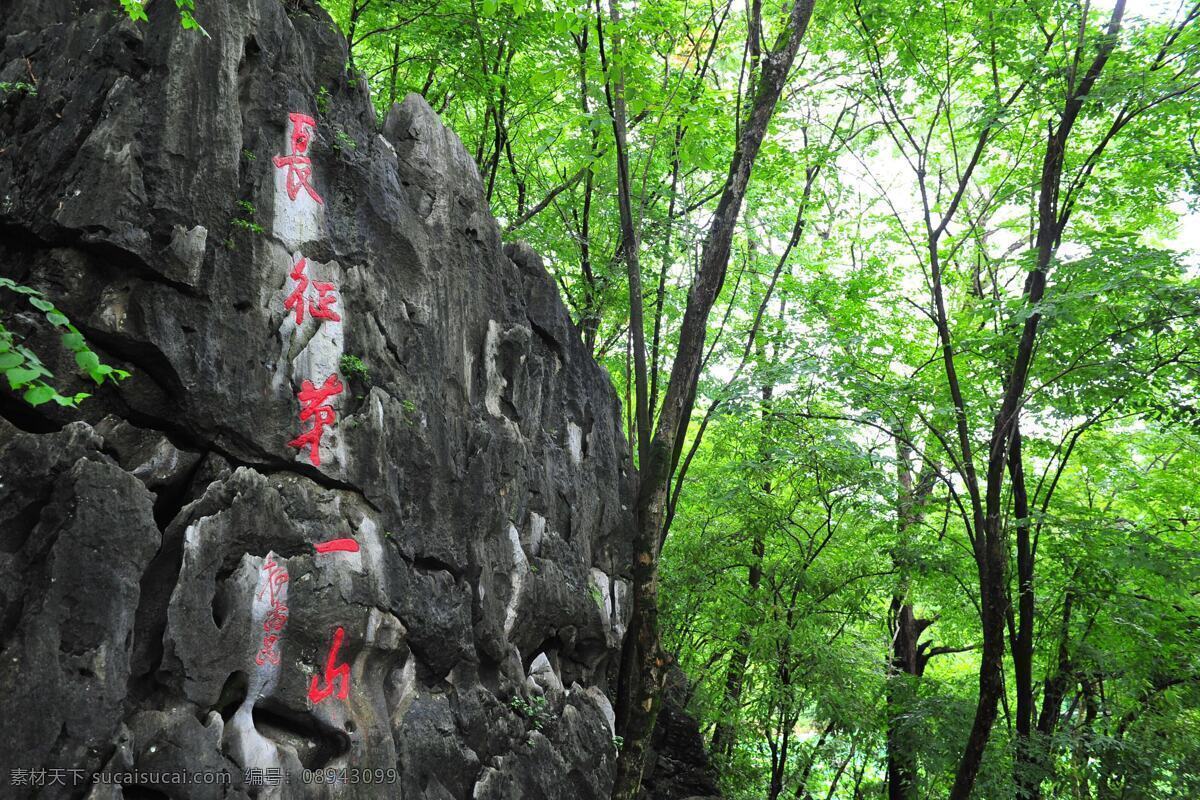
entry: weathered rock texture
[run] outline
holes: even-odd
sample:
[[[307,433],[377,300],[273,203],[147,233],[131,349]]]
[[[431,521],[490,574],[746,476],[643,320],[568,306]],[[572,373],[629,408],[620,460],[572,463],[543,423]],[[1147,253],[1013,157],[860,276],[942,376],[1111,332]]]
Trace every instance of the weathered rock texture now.
[[[420,98],[410,97],[378,125],[364,88],[346,77],[346,44],[322,10],[295,0],[215,0],[196,4],[209,38],[181,28],[170,2],[150,3],[150,22],[133,25],[112,1],[4,0],[0,4],[0,82],[36,83],[36,91],[0,95],[0,274],[41,290],[78,325],[106,362],[131,371],[129,381],[100,389],[78,410],[27,409],[9,395],[0,401],[0,791],[4,798],[233,797],[606,798],[615,757],[610,694],[626,621],[632,476],[611,384],[585,351],[539,258],[522,245],[504,249],[469,155]],[[18,296],[4,296],[3,319],[46,359],[62,389],[88,389],[48,326]],[[289,441],[306,430],[296,392],[336,372],[343,386],[314,464]],[[291,113],[313,116],[312,185],[324,202],[290,198],[273,157],[288,154]],[[306,316],[300,325],[284,306],[301,255],[311,280],[335,284],[337,322]],[[348,783],[331,788],[303,772],[344,768]],[[353,538],[359,551],[317,554],[316,542]],[[271,597],[287,609],[285,624],[271,628]],[[246,786],[245,771],[260,769],[268,785]],[[335,666],[348,665],[345,699]],[[367,371],[346,368],[346,354],[358,358]]]
[[[652,737],[646,777],[643,783],[643,795],[651,800],[721,800],[716,771],[709,761],[703,737],[696,721],[687,711],[690,693],[687,677],[678,666],[672,665],[666,672],[662,704]]]

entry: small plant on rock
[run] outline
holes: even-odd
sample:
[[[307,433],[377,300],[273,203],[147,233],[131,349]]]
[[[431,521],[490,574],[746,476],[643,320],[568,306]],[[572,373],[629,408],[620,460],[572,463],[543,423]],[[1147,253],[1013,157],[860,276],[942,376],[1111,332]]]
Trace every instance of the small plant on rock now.
[[[357,145],[356,141],[342,129],[338,128],[335,132],[334,139],[332,145],[335,150],[339,151],[348,150],[352,151],[356,149]]]
[[[16,82],[0,82],[0,93],[7,97],[10,95],[22,95],[37,96],[37,90],[35,85],[27,82],[20,81]]]
[[[195,30],[207,38],[211,38],[207,32],[197,21],[193,15],[195,8],[195,0],[174,0],[179,14],[181,26],[186,30]],[[143,22],[149,20],[144,7],[146,0],[119,0],[122,7],[131,20],[135,22]]]
[[[239,200],[237,204],[241,211],[242,216],[232,220],[232,225],[252,233],[263,234],[264,228],[255,221],[256,209],[254,204],[245,200]]]
[[[316,93],[316,108],[320,116],[326,116],[330,110],[331,104],[331,98],[329,90],[325,86],[321,86]]]
[[[240,219],[235,219],[232,224],[237,227],[250,232],[259,234],[264,233],[264,228],[259,224],[250,220]]]
[[[358,357],[352,354],[343,354],[340,359],[339,364],[341,373],[348,378],[358,379],[365,383],[370,383],[370,378],[369,367]]]
[[[529,723],[532,730],[541,731],[551,718],[548,707],[548,703],[545,697],[540,695],[534,695],[528,700],[516,695],[509,701],[510,708],[522,716]]]

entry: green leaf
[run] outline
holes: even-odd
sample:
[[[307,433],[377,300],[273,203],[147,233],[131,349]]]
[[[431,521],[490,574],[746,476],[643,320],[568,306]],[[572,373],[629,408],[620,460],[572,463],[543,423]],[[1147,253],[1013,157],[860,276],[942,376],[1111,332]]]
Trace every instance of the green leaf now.
[[[24,357],[18,353],[12,352],[0,353],[0,371],[7,371],[24,363]]]
[[[23,345],[17,345],[16,350],[24,356],[25,360],[29,363],[31,367],[38,368],[43,368],[42,362],[35,352]]]
[[[30,304],[36,308],[44,312],[50,312],[55,310],[53,303],[40,297],[31,296],[29,300]]]
[[[54,398],[57,394],[54,388],[46,384],[42,383],[28,389],[23,396],[24,400],[32,406],[37,406],[45,403]]]
[[[100,367],[99,357],[93,352],[89,350],[76,353],[75,359],[80,369],[86,372],[91,376],[99,383],[100,379],[95,379],[95,371]]]
[[[83,335],[76,330],[62,335],[62,345],[73,352],[78,352],[87,348]]]
[[[59,326],[65,326],[69,324],[69,319],[62,313],[56,310],[52,310],[46,314],[46,318],[52,325]]]
[[[43,373],[38,370],[23,367],[9,370],[5,373],[11,388],[18,389],[37,378]]]
[[[148,20],[146,12],[140,0],[120,0],[121,5],[131,20],[135,22]]]

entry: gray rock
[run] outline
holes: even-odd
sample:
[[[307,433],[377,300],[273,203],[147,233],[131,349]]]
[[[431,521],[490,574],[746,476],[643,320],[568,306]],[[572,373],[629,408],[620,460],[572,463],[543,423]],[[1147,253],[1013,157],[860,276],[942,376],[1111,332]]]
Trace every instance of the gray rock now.
[[[242,0],[198,5],[197,17],[212,38],[182,30],[172,7],[150,3],[150,22],[135,26],[106,3],[17,0],[0,17],[0,76],[32,69],[39,91],[0,102],[0,274],[40,289],[77,324],[104,361],[132,372],[122,384],[97,387],[78,373],[54,331],[16,297],[0,296],[5,322],[42,354],[62,390],[94,393],[78,411],[0,401],[0,751],[14,768],[83,770],[76,785],[36,786],[0,774],[3,797],[123,797],[112,781],[131,771],[140,790],[175,797],[607,798],[614,770],[610,697],[625,625],[634,477],[611,384],[583,347],[540,259],[525,245],[503,247],[470,156],[419,96],[390,111],[381,130],[361,84],[346,77],[346,44],[325,13],[304,0]],[[272,157],[288,153],[291,112],[314,117],[312,188],[324,200],[290,199]],[[297,395],[307,379],[319,387],[335,370],[343,387],[314,462],[290,442],[304,432]],[[333,283],[339,321],[294,317],[285,306],[301,256],[308,280]],[[376,770],[371,779],[335,788],[303,780],[305,770]],[[174,785],[164,776],[184,772],[230,776],[222,783]],[[290,775],[287,786],[247,786],[249,769]],[[353,539],[358,551],[317,553],[316,543]],[[333,149],[339,132],[358,144]]]
[[[666,673],[662,704],[651,740],[646,772],[640,797],[646,800],[721,800],[716,771],[708,758],[703,737],[696,721],[686,710],[691,691],[686,676],[677,665],[671,664]]]

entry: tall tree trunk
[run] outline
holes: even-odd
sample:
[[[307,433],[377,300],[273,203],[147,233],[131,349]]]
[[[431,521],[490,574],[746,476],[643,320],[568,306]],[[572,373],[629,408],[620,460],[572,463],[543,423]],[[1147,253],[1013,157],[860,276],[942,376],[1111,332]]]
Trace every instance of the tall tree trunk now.
[[[1033,721],[1033,669],[1035,597],[1033,588],[1034,568],[1030,535],[1031,521],[1023,465],[1020,428],[1015,424],[1010,447],[1009,468],[1016,522],[1017,577],[1018,585],[1017,616],[1012,644],[1012,653],[1016,698],[1014,773],[1017,800],[1036,800],[1040,795],[1040,778],[1035,750],[1040,745],[1032,739]]]
[[[1090,760],[1094,725],[1098,712],[1096,693],[1091,679],[1082,679],[1081,684],[1085,711],[1084,718],[1076,728],[1078,732],[1077,742],[1073,755],[1073,773],[1076,781],[1075,796],[1078,800],[1090,800],[1092,794],[1090,786],[1088,765]]]
[[[1036,731],[1029,740],[1031,745],[1026,756],[1030,778],[1028,782],[1035,797],[1041,797],[1041,783],[1052,771],[1053,756],[1051,741],[1060,720],[1062,702],[1073,681],[1073,670],[1070,658],[1070,631],[1074,592],[1068,587],[1063,604],[1059,645],[1056,665],[1050,670],[1044,683],[1041,713],[1037,721]]]
[[[590,123],[591,110],[588,100],[587,56],[588,44],[588,31],[586,27],[578,34],[573,34],[579,55],[579,76],[580,106],[584,133],[590,137],[590,161],[586,168],[586,172],[581,216],[578,222],[581,272],[584,280],[584,297],[580,325],[583,340],[589,353],[594,353],[601,317],[599,291],[592,263],[590,225],[592,200],[594,192],[594,173],[592,165],[597,154],[599,131]]]
[[[804,768],[797,779],[794,796],[798,800],[812,800],[812,795],[808,788],[808,782],[820,752],[827,738],[834,728],[834,724],[830,722],[825,727],[806,759]]]
[[[1007,613],[1006,546],[1003,535],[1001,514],[1003,482],[1010,446],[1026,386],[1041,315],[1036,309],[1025,318],[1011,371],[1006,381],[1002,403],[994,421],[988,455],[984,525],[977,526],[976,553],[979,574],[983,647],[980,669],[980,692],[971,732],[956,772],[950,800],[969,800],[997,712],[1003,685],[1004,633]],[[1043,299],[1048,274],[1069,214],[1069,208],[1061,209],[1059,203],[1067,144],[1082,107],[1114,48],[1125,7],[1125,0],[1116,1],[1105,35],[1097,47],[1097,53],[1078,84],[1071,75],[1069,90],[1058,124],[1049,133],[1039,184],[1037,250],[1035,266],[1026,280],[1024,293],[1027,305],[1034,309]]]
[[[355,42],[355,34],[360,17],[370,4],[371,0],[364,0],[361,7],[356,0],[352,0],[351,5],[348,23],[347,36],[347,41],[352,44]],[[352,45],[348,50],[348,65],[351,70],[355,69],[354,54],[354,49]]]
[[[788,713],[784,707],[780,709],[781,723],[779,732],[780,742],[779,747],[771,746],[773,755],[770,771],[770,779],[767,800],[778,800],[783,791],[792,733],[797,719],[796,715]]]
[[[388,109],[395,105],[398,91],[398,74],[400,58],[400,40],[398,36],[394,41],[391,53],[391,63],[389,69],[389,92]]]
[[[887,712],[887,728],[886,737],[888,794],[889,800],[916,800],[918,785],[916,754],[911,740],[900,730],[898,721],[908,708],[911,686],[897,686],[896,682],[915,679],[917,671],[917,655],[916,640],[918,635],[913,607],[906,600],[908,585],[905,581],[893,595],[891,604],[892,646],[890,665],[893,674],[889,677],[886,694]]]
[[[609,59],[605,44],[603,20],[600,0],[595,1],[598,49],[605,76],[605,96],[612,121],[618,180],[617,193],[622,239],[622,252],[627,268],[630,309],[630,332],[634,363],[635,405],[638,463],[639,468],[644,469],[647,458],[650,435],[643,294],[640,264],[640,240],[632,209],[632,193],[626,136],[627,128],[623,73],[620,63],[620,42],[615,37],[611,43],[612,59]],[[609,14],[613,29],[619,29],[620,19],[618,0],[610,0]],[[615,80],[610,69],[610,61],[617,64]]]
[[[914,743],[900,729],[899,721],[908,711],[912,684],[922,675],[924,662],[918,655],[918,639],[930,621],[917,619],[910,601],[910,584],[907,565],[893,556],[893,564],[900,576],[892,597],[890,609],[891,649],[889,661],[890,673],[885,694],[887,725],[886,738],[888,794],[889,800],[916,800],[918,793],[918,772]],[[923,519],[923,505],[933,488],[933,472],[927,469],[919,482],[914,483],[911,462],[911,446],[897,440],[897,480],[898,484],[897,537],[901,547],[906,547],[909,534]]]
[[[716,724],[710,748],[711,754],[721,767],[728,763],[736,738],[736,723],[739,713],[751,642],[751,626],[743,623],[737,633],[726,674],[726,680],[721,705],[721,713]],[[761,532],[756,532],[752,546],[752,560],[748,570],[747,584],[752,602],[760,586],[765,545]],[[766,482],[766,487],[769,492],[770,483]]]
[[[650,385],[649,408],[656,408],[658,403],[660,350],[662,339],[662,325],[665,309],[666,280],[673,262],[673,233],[681,165],[680,148],[684,134],[683,125],[677,125],[672,156],[672,170],[663,247],[655,299],[655,311],[649,367],[650,371]]]
[[[726,684],[710,749],[713,756],[721,766],[727,763],[736,739],[736,724],[740,709],[741,699],[751,642],[751,625],[743,621],[737,633],[726,676]],[[755,601],[761,582],[763,561],[765,553],[765,543],[762,530],[756,527],[753,536],[751,558],[747,578],[749,613],[754,614]],[[769,418],[774,387],[768,384],[761,387],[763,407],[761,412],[764,428],[759,447],[760,457],[764,464],[769,461],[769,453],[766,447],[770,429]],[[769,496],[773,491],[773,483],[768,476],[762,483],[763,492]]]
[[[695,395],[709,315],[725,279],[734,231],[754,163],[812,12],[814,0],[794,0],[775,48],[764,61],[750,112],[740,134],[725,183],[704,244],[699,270],[687,304],[679,336],[678,349],[648,456],[641,465],[632,575],[632,616],[628,638],[635,652],[624,660],[618,688],[618,706],[626,711],[620,730],[625,743],[619,753],[613,800],[635,800],[640,789],[647,748],[657,714],[664,658],[659,641],[657,590],[659,548],[676,443],[691,414],[690,398]]]

